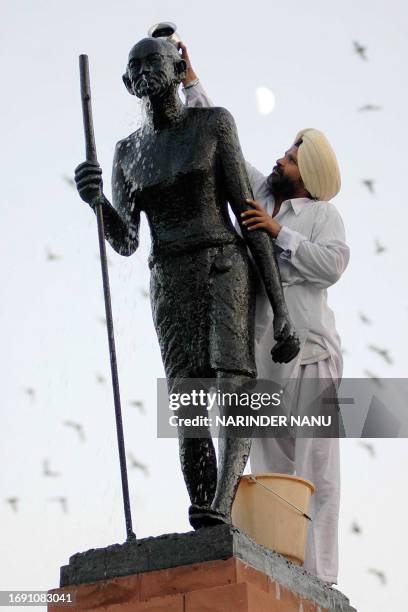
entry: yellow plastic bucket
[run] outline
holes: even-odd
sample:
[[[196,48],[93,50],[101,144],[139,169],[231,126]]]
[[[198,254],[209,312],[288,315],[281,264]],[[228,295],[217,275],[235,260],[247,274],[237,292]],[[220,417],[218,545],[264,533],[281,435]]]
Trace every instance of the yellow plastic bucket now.
[[[310,521],[304,514],[308,514],[310,499],[315,489],[313,483],[297,476],[275,473],[247,474],[241,478],[232,509],[232,523],[258,543],[275,551],[285,556],[295,564],[302,565],[304,561],[308,529]]]

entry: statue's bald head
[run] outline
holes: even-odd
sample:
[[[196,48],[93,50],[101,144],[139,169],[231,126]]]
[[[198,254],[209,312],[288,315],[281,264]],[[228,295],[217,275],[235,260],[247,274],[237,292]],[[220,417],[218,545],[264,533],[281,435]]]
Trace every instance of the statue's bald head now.
[[[130,61],[132,57],[138,57],[141,55],[147,55],[150,53],[159,53],[164,56],[171,57],[178,63],[181,59],[181,58],[174,44],[163,38],[147,37],[136,43],[131,49],[129,53],[128,61]]]
[[[177,87],[184,77],[186,70],[186,63],[180,56],[175,46],[164,38],[144,38],[133,46],[129,53],[127,68],[126,72],[123,76],[123,80],[127,88],[130,93],[139,97],[146,97],[159,96],[170,87]]]

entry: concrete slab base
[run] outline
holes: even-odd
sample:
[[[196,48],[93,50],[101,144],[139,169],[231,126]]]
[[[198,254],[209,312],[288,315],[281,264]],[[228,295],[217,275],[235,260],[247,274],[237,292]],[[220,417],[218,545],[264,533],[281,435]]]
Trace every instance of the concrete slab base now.
[[[346,596],[280,555],[256,543],[244,533],[232,526],[219,525],[185,533],[166,534],[75,554],[69,559],[69,564],[61,568],[60,588],[49,592],[68,591],[74,593],[77,603],[71,609],[85,610],[102,608],[106,610],[173,610],[183,612],[227,611],[260,612],[271,610],[302,612],[323,612],[327,610],[339,612],[355,612]],[[163,605],[168,607],[161,607],[160,598],[167,598]],[[238,597],[235,607],[229,604]],[[208,607],[212,601],[219,607]],[[152,599],[152,607],[145,607]],[[133,608],[122,608],[129,603]]]

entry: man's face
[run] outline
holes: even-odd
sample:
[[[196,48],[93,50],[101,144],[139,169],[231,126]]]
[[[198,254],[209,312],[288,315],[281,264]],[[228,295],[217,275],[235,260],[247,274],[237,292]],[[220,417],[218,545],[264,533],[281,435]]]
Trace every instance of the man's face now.
[[[127,73],[134,93],[137,97],[141,98],[145,96],[158,96],[162,94],[172,85],[177,82],[174,65],[175,63],[172,56],[166,54],[162,46],[155,40],[146,40],[134,46],[129,55],[127,69]]]
[[[297,163],[298,144],[296,143],[287,151],[283,157],[277,160],[272,172],[267,179],[267,183],[271,190],[272,194],[276,197],[283,197],[286,199],[297,196],[298,191],[304,187]]]

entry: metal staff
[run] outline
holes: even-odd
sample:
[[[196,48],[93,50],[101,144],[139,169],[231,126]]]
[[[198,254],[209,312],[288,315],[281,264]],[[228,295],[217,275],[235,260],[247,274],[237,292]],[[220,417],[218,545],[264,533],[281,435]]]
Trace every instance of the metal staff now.
[[[126,461],[120,398],[117,364],[113,325],[109,280],[103,222],[102,202],[97,198],[93,204],[96,212],[100,254],[104,293],[104,297],[109,349],[115,411],[117,438],[120,464],[123,499],[127,537],[127,541],[137,539],[133,531],[129,495]],[[96,150],[92,114],[91,97],[88,56],[81,54],[79,59],[81,94],[84,130],[86,149],[86,161],[97,162]]]

